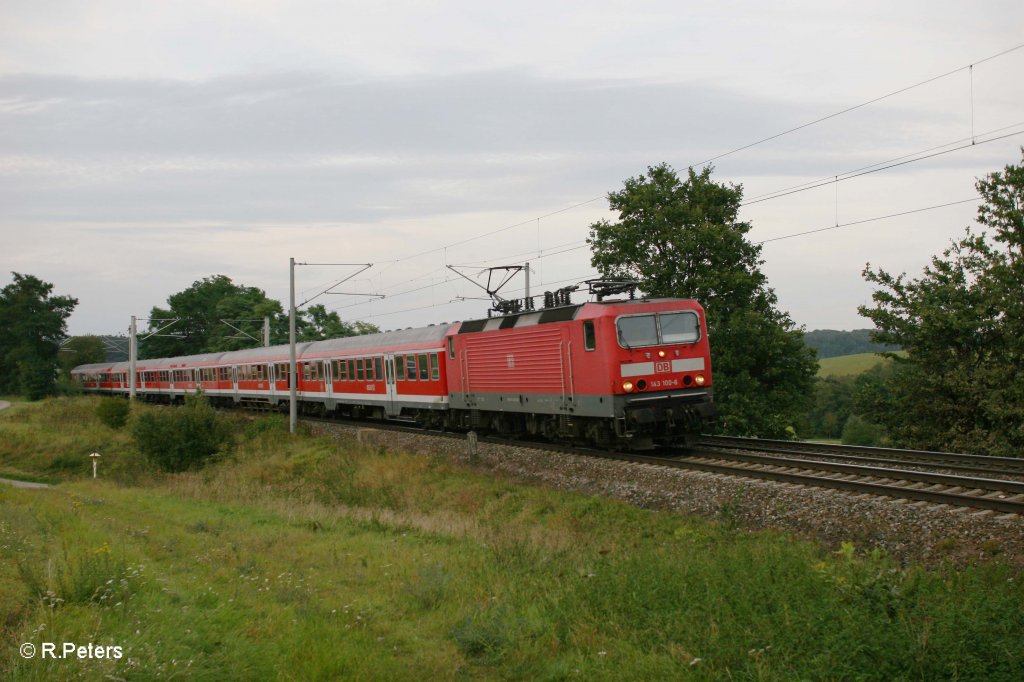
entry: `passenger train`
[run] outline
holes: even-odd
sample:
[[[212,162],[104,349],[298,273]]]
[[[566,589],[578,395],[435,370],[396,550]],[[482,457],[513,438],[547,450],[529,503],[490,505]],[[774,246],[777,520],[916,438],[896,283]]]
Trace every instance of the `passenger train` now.
[[[658,445],[687,443],[714,419],[711,361],[704,310],[696,301],[683,299],[638,299],[564,305],[477,320],[297,344],[297,396],[299,413],[310,415],[413,420],[426,427],[482,431],[641,449]],[[181,402],[186,394],[201,391],[215,404],[289,409],[289,345],[136,361],[136,395],[150,402]],[[128,395],[128,362],[86,364],[73,369],[72,376],[86,392]]]

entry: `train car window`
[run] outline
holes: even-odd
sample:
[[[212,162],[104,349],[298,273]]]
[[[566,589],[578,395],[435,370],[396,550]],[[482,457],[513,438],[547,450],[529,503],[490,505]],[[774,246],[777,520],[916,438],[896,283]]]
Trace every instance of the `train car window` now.
[[[692,343],[697,341],[700,337],[699,318],[694,312],[680,312],[678,313],[663,313],[658,316],[659,320],[662,342],[666,344],[675,343]]]
[[[279,381],[289,381],[290,368],[290,364],[282,364],[277,365],[277,375]]]
[[[587,320],[583,322],[584,338],[584,349],[587,351],[592,351],[596,349],[596,336],[594,322],[593,320]]]
[[[655,345],[658,343],[657,327],[654,315],[637,315],[619,318],[616,323],[619,343],[626,348]]]
[[[355,363],[354,359],[349,359],[346,361],[347,367],[347,379],[350,381],[355,381]]]
[[[256,366],[257,380],[262,382],[265,378],[265,369],[263,365]]]
[[[358,358],[355,362],[356,362],[356,375],[358,381],[365,381],[365,376],[364,363],[362,358]]]
[[[397,374],[397,380],[404,381],[406,380],[406,374],[405,355],[396,355],[395,358],[395,363]]]
[[[374,367],[371,358],[365,358],[364,361],[365,366],[366,374],[365,380],[369,382],[374,381]]]
[[[449,337],[447,340],[448,355],[450,359],[454,360],[455,358],[454,341],[454,337]]]
[[[380,381],[384,381],[383,361],[381,357],[374,357],[374,363],[376,380]]]
[[[435,381],[439,380],[440,376],[439,367],[439,357],[438,353],[430,353],[430,364],[431,380]]]
[[[427,354],[421,354],[418,356],[419,372],[419,378],[424,381],[428,380],[429,376],[429,370],[428,365]]]
[[[310,381],[311,375],[310,365],[307,361],[302,364],[302,375],[304,381]]]
[[[416,356],[411,354],[406,356],[406,360],[407,376],[410,381],[415,381],[417,377],[416,370]]]
[[[348,361],[344,360],[339,361],[340,369],[340,376],[342,381],[347,381],[351,378],[349,376],[348,365]]]
[[[394,363],[392,359],[385,359],[386,382],[389,384],[394,384]]]

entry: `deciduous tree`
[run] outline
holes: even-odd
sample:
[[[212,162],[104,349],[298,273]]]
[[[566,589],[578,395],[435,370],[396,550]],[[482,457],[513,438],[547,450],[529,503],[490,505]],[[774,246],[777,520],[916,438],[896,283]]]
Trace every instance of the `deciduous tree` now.
[[[871,418],[887,426],[895,442],[915,448],[955,450],[1002,455],[1019,455],[1024,447],[1024,349],[1024,164],[992,173],[975,184],[984,201],[978,211],[978,223],[993,230],[992,235],[967,228],[966,235],[933,259],[920,278],[913,279],[866,266],[863,277],[879,287],[872,296],[875,305],[860,307],[861,314],[876,322],[876,341],[902,345],[907,357],[894,356],[897,369],[888,383],[898,409],[877,411]]]
[[[66,321],[79,302],[71,296],[52,296],[54,286],[35,277],[13,272],[14,282],[0,290],[0,392],[18,392],[32,399],[41,398],[52,391],[55,380],[60,343],[66,335]]]

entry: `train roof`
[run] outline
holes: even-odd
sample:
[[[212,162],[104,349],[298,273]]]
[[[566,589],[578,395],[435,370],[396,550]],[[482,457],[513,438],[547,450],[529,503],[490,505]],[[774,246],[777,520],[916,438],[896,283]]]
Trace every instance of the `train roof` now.
[[[439,324],[426,327],[415,328],[355,336],[338,338],[312,342],[305,350],[304,354],[317,354],[340,350],[356,350],[364,348],[375,348],[425,344],[435,344],[440,345],[452,325],[446,324]]]
[[[516,313],[462,322],[457,333],[462,334],[501,329],[515,328],[573,320],[579,318],[588,319],[608,314],[603,309],[607,307],[672,303],[695,303],[692,299],[670,298],[644,298],[640,299],[616,299],[597,302],[590,302],[523,311]]]

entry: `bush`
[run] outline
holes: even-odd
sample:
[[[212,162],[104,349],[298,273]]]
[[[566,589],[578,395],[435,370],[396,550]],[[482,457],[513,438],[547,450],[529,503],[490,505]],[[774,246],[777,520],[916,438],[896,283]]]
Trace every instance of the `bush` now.
[[[186,397],[185,406],[176,409],[141,413],[134,423],[132,433],[138,450],[152,462],[165,471],[176,472],[201,466],[211,457],[229,444],[232,436],[230,426],[217,413],[201,393]]]
[[[847,420],[842,433],[842,443],[849,445],[856,445],[873,447],[883,445],[885,440],[885,431],[883,427],[870,422],[858,415],[853,415]]]
[[[103,400],[96,409],[96,416],[101,422],[110,428],[115,429],[123,428],[126,424],[130,413],[130,405],[128,401],[116,398],[109,398]]]

